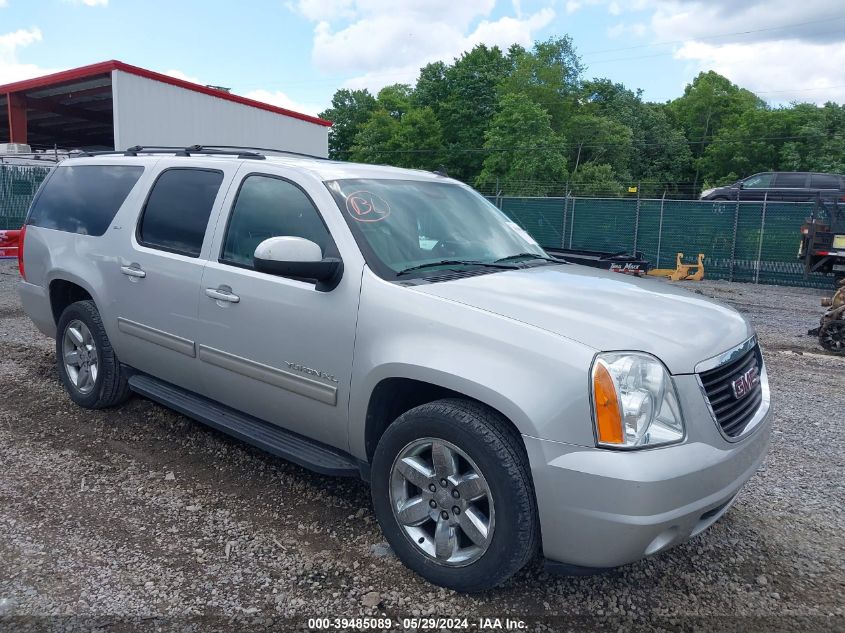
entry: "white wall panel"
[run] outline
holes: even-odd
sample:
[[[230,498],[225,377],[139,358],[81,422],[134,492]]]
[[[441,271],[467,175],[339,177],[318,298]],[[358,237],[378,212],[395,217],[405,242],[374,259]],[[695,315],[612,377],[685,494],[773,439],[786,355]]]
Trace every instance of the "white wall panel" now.
[[[117,150],[137,145],[186,146],[196,144],[238,145],[274,148],[325,156],[328,152],[328,127],[167,84],[116,70],[112,74],[114,109],[115,143]]]

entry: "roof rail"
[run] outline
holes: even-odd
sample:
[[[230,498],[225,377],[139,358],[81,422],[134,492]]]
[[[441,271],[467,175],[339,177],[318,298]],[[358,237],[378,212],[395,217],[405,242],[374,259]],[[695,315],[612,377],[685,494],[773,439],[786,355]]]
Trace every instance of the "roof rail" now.
[[[244,146],[222,145],[198,145],[193,148],[203,148],[217,150],[242,150],[260,152],[269,152],[302,157],[320,160],[330,160],[329,158],[306,153],[304,153],[288,150],[258,147]]]
[[[144,146],[136,145],[123,150],[89,151],[81,151],[76,155],[83,156],[103,156],[112,155],[137,156],[140,154],[156,154],[169,153],[178,156],[189,156],[193,154],[220,155],[235,155],[239,158],[264,160],[266,157],[264,155],[253,151],[240,151],[240,148],[231,148],[239,151],[228,151],[221,148],[209,147],[198,145],[186,147],[152,146]]]

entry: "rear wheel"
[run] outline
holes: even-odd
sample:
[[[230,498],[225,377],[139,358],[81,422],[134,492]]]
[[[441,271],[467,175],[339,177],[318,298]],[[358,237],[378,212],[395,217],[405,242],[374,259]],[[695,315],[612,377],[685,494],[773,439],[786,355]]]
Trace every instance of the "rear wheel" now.
[[[109,407],[119,404],[127,399],[130,393],[126,379],[106,334],[98,311],[93,301],[87,300],[73,303],[64,310],[58,322],[56,342],[56,353],[60,378],[71,399],[80,406],[93,409]]]
[[[406,565],[433,583],[460,591],[481,591],[502,583],[524,566],[537,552],[539,541],[536,504],[525,452],[521,439],[501,416],[480,404],[456,399],[448,399],[422,405],[406,413],[390,425],[378,444],[372,466],[372,496],[377,517],[388,541]]]

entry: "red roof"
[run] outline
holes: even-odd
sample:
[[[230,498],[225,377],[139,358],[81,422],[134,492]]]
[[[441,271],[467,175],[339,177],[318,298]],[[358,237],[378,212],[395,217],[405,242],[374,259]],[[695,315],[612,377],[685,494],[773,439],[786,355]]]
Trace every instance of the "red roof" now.
[[[83,79],[117,70],[211,96],[320,125],[331,126],[332,122],[323,119],[265,103],[169,76],[115,60],[94,64],[0,86],[0,94],[32,90]]]

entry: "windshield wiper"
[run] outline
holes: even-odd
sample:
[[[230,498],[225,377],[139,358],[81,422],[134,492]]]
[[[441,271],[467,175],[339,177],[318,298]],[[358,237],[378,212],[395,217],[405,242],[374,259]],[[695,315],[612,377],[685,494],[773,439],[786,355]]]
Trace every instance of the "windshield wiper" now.
[[[567,263],[563,261],[546,256],[541,255],[534,253],[525,252],[512,255],[495,260],[493,263],[500,263],[524,257],[528,257],[532,258],[560,264],[561,263]]]
[[[472,260],[442,260],[440,261],[431,262],[415,265],[401,270],[396,273],[397,277],[413,271],[438,266],[471,265],[501,269],[517,269],[518,266],[497,262],[488,262]]]

